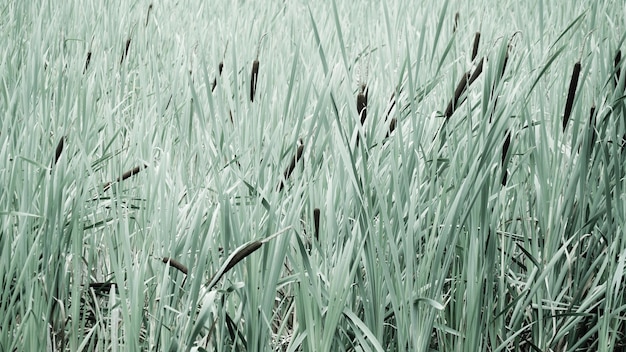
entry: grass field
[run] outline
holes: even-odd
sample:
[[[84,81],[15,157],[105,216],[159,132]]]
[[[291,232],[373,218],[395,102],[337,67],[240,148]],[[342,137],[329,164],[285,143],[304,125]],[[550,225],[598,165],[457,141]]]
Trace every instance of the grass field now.
[[[228,1],[70,0],[61,2],[5,0],[0,7],[0,351],[615,351],[626,348],[626,120],[624,52],[626,7],[619,1],[409,1]]]

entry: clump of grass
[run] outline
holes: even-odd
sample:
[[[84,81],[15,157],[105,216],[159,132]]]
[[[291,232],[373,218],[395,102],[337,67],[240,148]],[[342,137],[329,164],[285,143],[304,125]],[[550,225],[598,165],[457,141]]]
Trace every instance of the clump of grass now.
[[[574,100],[581,68],[581,64],[580,60],[575,63],[572,73],[566,102],[565,107],[564,113],[562,121],[562,128],[564,132],[565,130],[571,114]]]
[[[145,164],[144,165],[136,167],[123,173],[122,176],[117,178],[115,182],[120,182],[125,180],[137,174],[143,170],[144,169],[148,167],[148,166],[149,165]],[[107,182],[103,187],[103,192],[106,191],[111,188],[112,184],[112,182]]]

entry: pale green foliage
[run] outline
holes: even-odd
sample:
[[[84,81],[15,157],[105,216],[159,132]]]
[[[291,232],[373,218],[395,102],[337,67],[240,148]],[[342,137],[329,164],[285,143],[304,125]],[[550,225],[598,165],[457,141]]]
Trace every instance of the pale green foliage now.
[[[86,1],[42,2],[9,0],[0,5],[0,276],[0,351],[91,350],[405,351],[616,350],[626,345],[624,270],[626,260],[625,159],[624,63],[616,85],[613,58],[624,45],[624,8],[620,1],[570,2],[567,6],[545,1],[261,1]],[[484,56],[482,75],[459,93],[457,106],[449,120],[442,115],[464,73],[473,71]],[[560,128],[571,72],[578,60],[582,67],[567,129]],[[355,96],[367,86],[367,119],[361,126]],[[260,61],[254,102],[250,102],[250,71],[256,58]],[[482,33],[477,59],[470,61],[474,33]],[[320,208],[320,227],[317,239],[312,216]],[[303,152],[289,170],[300,144]],[[397,121],[394,132],[388,133],[392,117]],[[63,137],[59,160],[54,155]]]

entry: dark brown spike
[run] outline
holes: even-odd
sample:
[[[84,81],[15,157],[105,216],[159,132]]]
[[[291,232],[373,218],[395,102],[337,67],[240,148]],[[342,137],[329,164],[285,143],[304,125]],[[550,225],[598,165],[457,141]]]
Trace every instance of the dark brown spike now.
[[[596,127],[596,116],[595,112],[596,108],[594,104],[590,110],[589,122],[589,126],[591,134],[590,143],[590,151],[593,147],[597,136]]]
[[[259,66],[259,61],[255,60],[253,63],[251,75],[250,88],[250,101],[253,102],[254,100],[255,95],[258,76]]]
[[[254,252],[260,248],[264,243],[260,241],[255,241],[249,243],[235,253],[230,256],[228,260],[223,267],[218,270],[212,277],[208,284],[208,289],[210,289],[230,270],[238,263],[246,257]]]
[[[186,266],[176,260],[172,258],[166,257],[162,257],[162,262],[170,265],[171,267],[175,268],[186,275],[188,274],[188,270]]]
[[[481,34],[479,33],[481,32],[476,32],[475,35],[473,44],[471,60],[473,61],[476,58],[478,51],[480,39]]]
[[[454,97],[450,101],[445,111],[446,120],[450,118],[454,112],[456,108],[461,95],[462,95],[466,88],[469,77],[469,72],[464,73],[455,90]]]
[[[282,191],[284,187],[284,181],[286,181],[291,175],[295,168],[298,161],[300,160],[303,153],[304,145],[302,144],[298,146],[296,154],[293,159],[292,159],[290,164],[285,170],[283,176],[283,180],[281,180],[280,184],[279,182],[278,191]]]
[[[132,176],[137,174],[144,169],[148,167],[148,166],[149,165],[145,164],[142,166],[138,166],[130,170],[123,173],[122,176],[117,178],[116,182],[120,182],[125,180],[131,177]],[[106,191],[111,188],[112,182],[108,182],[103,186],[103,191]]]
[[[319,228],[320,214],[320,210],[319,208],[315,208],[313,212],[314,219],[314,223],[315,233],[314,231],[315,239],[318,240],[319,240]]]
[[[56,148],[55,153],[54,165],[56,165],[62,153],[64,146],[65,138],[67,137],[63,136],[62,136],[59,141]]]
[[[364,91],[363,89],[357,96],[357,113],[359,114],[360,118],[361,125],[363,125],[365,122],[367,115],[367,94],[366,90],[367,88],[366,87]]]
[[[83,74],[86,72],[89,66],[92,54],[92,53],[90,50],[87,54],[86,60],[84,68]]]
[[[508,177],[508,171],[505,163],[506,163],[508,152],[510,146],[511,138],[511,134],[510,130],[507,129],[504,142],[503,144],[502,151],[501,162],[503,178],[502,179],[502,186],[506,186],[507,181]]]
[[[395,130],[397,121],[396,118],[392,118],[390,122],[388,131],[386,135],[386,138],[390,136],[393,131]]]
[[[456,12],[454,18],[453,33],[457,33],[456,32],[458,28],[459,16],[460,18],[459,12]]]
[[[566,128],[568,121],[570,117],[573,105],[575,95],[577,87],[579,76],[581,68],[581,63],[579,61],[575,63],[572,74],[568,92],[562,123],[562,128],[564,132]]]
[[[145,26],[147,26],[149,22],[150,14],[151,11],[153,7],[153,4],[151,3],[148,8],[146,18]]]
[[[126,42],[125,49],[123,53],[120,62],[120,66],[123,63],[125,58],[128,54],[129,49],[131,42],[131,38],[128,38]]]
[[[470,85],[479,77],[483,70],[484,57],[482,58],[481,58],[476,68],[469,79],[468,85]]]
[[[614,80],[614,84],[616,88],[619,83],[621,72],[621,50],[618,50],[614,59],[614,67],[615,71]]]
[[[220,77],[223,69],[223,62],[220,62],[218,65],[218,74]],[[212,90],[213,92],[217,85],[217,75],[214,79],[212,86]]]

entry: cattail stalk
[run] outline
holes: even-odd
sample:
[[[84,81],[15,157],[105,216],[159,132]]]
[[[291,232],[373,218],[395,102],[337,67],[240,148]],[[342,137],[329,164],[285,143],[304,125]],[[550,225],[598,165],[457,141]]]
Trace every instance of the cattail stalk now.
[[[163,257],[162,260],[163,263],[168,264],[172,267],[175,268],[186,275],[188,274],[188,268],[176,260],[172,258],[167,257]]]
[[[454,18],[453,33],[457,33],[456,32],[458,28],[459,16],[460,18],[459,12],[456,12]]]
[[[562,128],[564,132],[566,128],[569,118],[570,118],[574,99],[577,87],[579,76],[581,68],[581,63],[579,61],[575,63],[572,74],[568,92],[562,123]]]

